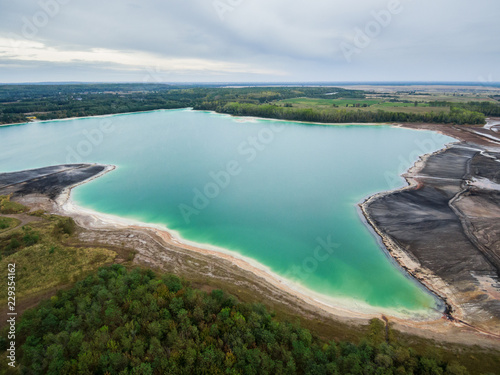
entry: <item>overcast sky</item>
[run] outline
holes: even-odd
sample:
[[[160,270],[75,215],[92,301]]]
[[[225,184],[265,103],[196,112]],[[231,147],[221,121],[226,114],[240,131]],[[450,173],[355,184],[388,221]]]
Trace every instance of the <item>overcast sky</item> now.
[[[498,26],[500,1],[494,0],[187,0],[0,0],[0,82],[98,81],[173,82],[229,82],[396,81],[468,81],[475,82],[500,81],[500,32]]]

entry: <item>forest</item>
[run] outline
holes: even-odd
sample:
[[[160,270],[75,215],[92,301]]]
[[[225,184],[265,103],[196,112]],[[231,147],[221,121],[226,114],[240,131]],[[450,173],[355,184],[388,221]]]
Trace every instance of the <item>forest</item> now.
[[[313,107],[307,108],[295,108],[290,104],[276,104],[283,100],[296,98],[337,99],[365,99],[370,92],[333,87],[290,87],[286,86],[272,87],[226,87],[214,85],[188,85],[178,86],[163,84],[143,83],[133,84],[79,84],[37,85],[0,85],[0,124],[24,123],[34,119],[46,120],[145,111],[161,109],[192,108],[199,110],[211,110],[227,114],[325,123],[416,122],[427,122],[449,124],[484,124],[486,116],[500,116],[500,104],[496,102],[474,101],[459,103],[443,101],[428,103],[436,107],[448,107],[449,111],[426,112],[407,110],[403,111],[366,108],[362,110],[349,110],[333,107],[327,110]]]
[[[257,103],[265,103],[273,100],[293,98],[298,96],[309,97],[320,97],[329,92],[332,88],[292,88],[284,87],[268,88],[248,87],[235,89],[209,86],[174,86],[162,84],[147,84],[110,84],[32,85],[0,85],[0,124],[6,124],[28,122],[30,117],[35,117],[39,120],[44,120],[134,112],[162,109],[171,109],[192,107],[203,101],[222,100],[238,100],[242,102]],[[365,97],[360,91],[338,89],[338,94],[347,97]]]
[[[194,107],[195,109],[208,110],[239,116],[251,116],[296,121],[327,123],[366,123],[389,122],[418,122],[452,124],[485,124],[485,115],[479,112],[469,110],[456,106],[452,106],[449,113],[443,112],[418,113],[392,112],[380,110],[374,111],[363,111],[361,110],[353,111],[342,109],[334,111],[319,110],[311,108],[297,108],[283,107],[271,104],[267,105],[244,104],[234,102],[225,104],[221,104],[217,102],[205,102]]]
[[[369,333],[358,345],[345,342],[325,342],[297,323],[280,321],[262,305],[242,303],[218,289],[208,293],[192,287],[184,280],[169,274],[159,275],[150,270],[130,269],[116,264],[101,268],[68,290],[62,290],[55,296],[23,314],[17,329],[19,368],[11,369],[2,361],[0,372],[8,374],[187,374],[350,374],[356,375],[383,374],[405,374],[460,375],[467,374],[467,370],[456,362],[445,363],[437,354],[419,355],[412,349],[399,345],[383,321],[376,319],[371,321]],[[8,347],[5,331],[0,336],[0,351],[4,352]]]

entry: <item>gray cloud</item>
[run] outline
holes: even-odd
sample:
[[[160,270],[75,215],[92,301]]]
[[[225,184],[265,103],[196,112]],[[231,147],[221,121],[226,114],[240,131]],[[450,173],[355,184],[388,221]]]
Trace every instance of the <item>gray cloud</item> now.
[[[500,38],[496,28],[496,18],[500,12],[500,3],[494,0],[478,0],[473,5],[467,0],[402,0],[389,21],[374,15],[384,13],[395,0],[312,0],[307,2],[278,0],[173,0],[169,1],[109,0],[44,0],[29,2],[0,0],[0,82],[64,80],[113,81],[140,80],[148,69],[158,70],[166,81],[316,81],[449,80],[473,81],[489,76],[500,82]],[[360,30],[365,31],[376,31],[362,47],[355,42]],[[347,60],[342,46],[348,45],[356,49]],[[16,47],[10,39],[29,41]],[[379,22],[378,31],[373,23]],[[77,56],[72,60],[70,52]]]

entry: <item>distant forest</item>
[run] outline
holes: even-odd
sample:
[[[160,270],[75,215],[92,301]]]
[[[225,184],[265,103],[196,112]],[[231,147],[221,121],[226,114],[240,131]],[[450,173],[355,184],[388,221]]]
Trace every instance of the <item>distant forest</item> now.
[[[6,85],[0,86],[0,124],[6,124],[27,122],[31,119],[44,120],[155,110],[193,107],[198,110],[211,110],[227,114],[325,123],[378,122],[426,122],[450,124],[485,124],[485,116],[500,116],[500,104],[489,102],[471,102],[465,103],[433,102],[432,106],[449,107],[450,111],[424,113],[412,112],[377,110],[359,110],[304,108],[295,108],[291,106],[276,104],[277,101],[296,98],[341,99],[365,99],[367,93],[363,91],[328,87],[252,87],[230,88],[211,86],[172,86],[164,84],[135,84]]]

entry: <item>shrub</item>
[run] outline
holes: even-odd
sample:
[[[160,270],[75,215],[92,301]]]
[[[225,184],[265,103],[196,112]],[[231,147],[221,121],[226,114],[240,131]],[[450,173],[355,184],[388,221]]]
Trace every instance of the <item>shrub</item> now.
[[[3,214],[16,214],[23,213],[29,211],[29,209],[25,206],[16,202],[14,202],[10,200],[10,196],[0,196],[0,213]]]

